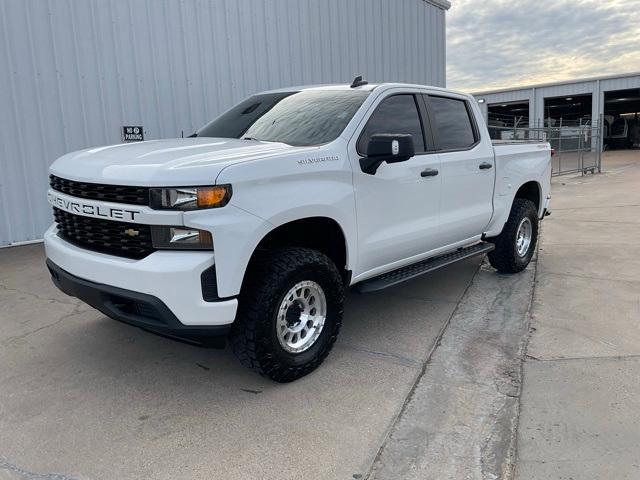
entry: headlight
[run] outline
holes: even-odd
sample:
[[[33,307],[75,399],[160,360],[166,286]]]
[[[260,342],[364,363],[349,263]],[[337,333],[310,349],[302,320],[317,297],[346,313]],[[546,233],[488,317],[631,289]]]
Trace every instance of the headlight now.
[[[151,226],[151,231],[153,247],[159,249],[200,250],[213,250],[213,245],[212,236],[210,232],[186,227]]]
[[[231,185],[222,185],[218,186],[193,187],[175,188],[150,188],[150,206],[154,209],[185,210],[192,210],[223,207],[227,204],[232,194]]]

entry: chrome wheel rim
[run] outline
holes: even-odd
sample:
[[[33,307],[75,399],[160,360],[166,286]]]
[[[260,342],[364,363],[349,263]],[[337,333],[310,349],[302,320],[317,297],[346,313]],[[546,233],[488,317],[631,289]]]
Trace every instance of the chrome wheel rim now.
[[[519,257],[525,257],[529,250],[531,243],[532,238],[533,228],[531,220],[527,217],[522,219],[519,226],[516,237],[516,251]]]
[[[320,285],[312,281],[303,281],[298,283],[287,292],[280,305],[277,313],[276,332],[280,345],[287,353],[300,353],[306,351],[314,345],[323,330],[327,311],[326,295]]]

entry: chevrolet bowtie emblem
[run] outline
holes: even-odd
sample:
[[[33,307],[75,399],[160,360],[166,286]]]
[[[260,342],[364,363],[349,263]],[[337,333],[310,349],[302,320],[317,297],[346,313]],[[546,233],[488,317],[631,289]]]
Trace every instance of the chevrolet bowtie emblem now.
[[[125,234],[132,237],[138,236],[140,232],[139,231],[132,228],[129,228],[124,231]]]

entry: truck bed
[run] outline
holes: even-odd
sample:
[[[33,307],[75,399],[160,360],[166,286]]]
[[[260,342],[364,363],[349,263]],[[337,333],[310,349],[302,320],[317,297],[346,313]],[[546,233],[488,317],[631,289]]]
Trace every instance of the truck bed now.
[[[492,144],[495,146],[509,145],[520,144],[544,144],[548,142],[544,140],[504,140],[492,139]]]
[[[536,158],[545,161],[549,156],[549,152],[551,148],[548,142],[543,141],[525,140],[493,140],[492,142],[496,160],[499,161],[498,170],[507,167],[507,163],[515,162],[519,164],[522,160]]]

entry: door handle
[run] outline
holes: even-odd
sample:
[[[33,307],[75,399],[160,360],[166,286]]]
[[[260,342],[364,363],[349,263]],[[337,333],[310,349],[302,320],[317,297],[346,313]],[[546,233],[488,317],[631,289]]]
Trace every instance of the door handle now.
[[[484,162],[479,165],[479,169],[483,170],[487,169],[491,169],[493,166],[493,164],[486,162]]]
[[[427,168],[421,172],[421,177],[428,177],[435,176],[439,174],[439,172],[437,169]]]

